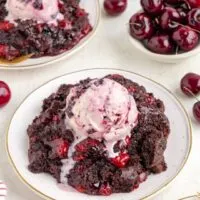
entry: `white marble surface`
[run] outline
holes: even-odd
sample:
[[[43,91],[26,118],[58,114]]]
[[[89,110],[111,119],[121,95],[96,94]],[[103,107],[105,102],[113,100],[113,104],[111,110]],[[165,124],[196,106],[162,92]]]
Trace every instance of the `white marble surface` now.
[[[195,101],[194,99],[190,99],[181,94],[179,87],[179,83],[182,76],[189,71],[200,73],[200,55],[178,64],[164,64],[151,61],[139,54],[132,48],[127,39],[126,32],[127,30],[126,23],[134,10],[130,3],[128,8],[124,14],[115,18],[108,18],[103,14],[99,30],[96,36],[82,51],[75,55],[69,60],[44,68],[32,70],[20,71],[0,71],[0,80],[6,81],[9,85],[12,91],[12,98],[10,103],[5,107],[0,110],[0,180],[4,180],[8,187],[8,200],[42,200],[34,194],[22,183],[18,179],[8,162],[5,150],[5,134],[10,120],[16,108],[26,96],[28,94],[40,85],[53,78],[62,74],[86,68],[106,67],[123,69],[133,71],[148,77],[164,85],[177,95],[184,105],[192,118],[193,124],[193,148],[188,162],[180,175],[175,180],[165,191],[153,199],[158,200],[176,200],[184,196],[190,195],[200,191],[200,154],[200,131],[199,133],[200,124],[196,123],[192,116],[192,106]]]

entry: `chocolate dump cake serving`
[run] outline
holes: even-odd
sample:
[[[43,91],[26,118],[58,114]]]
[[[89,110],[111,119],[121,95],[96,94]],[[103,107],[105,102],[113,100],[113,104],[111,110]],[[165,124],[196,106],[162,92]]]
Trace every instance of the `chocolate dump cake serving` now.
[[[61,85],[57,92],[53,94],[44,100],[41,113],[28,128],[29,143],[30,143],[28,154],[30,163],[28,167],[31,172],[36,173],[48,173],[57,179],[58,183],[71,186],[80,192],[92,195],[108,195],[115,193],[130,192],[139,187],[139,184],[145,181],[150,174],[161,173],[167,169],[164,157],[164,152],[166,148],[168,136],[170,132],[169,122],[164,113],[165,109],[162,101],[155,98],[153,94],[146,91],[144,87],[127,79],[120,75],[114,74],[98,79],[86,79],[75,85]]]
[[[92,30],[92,28],[89,21],[87,12],[79,6],[80,0],[0,0],[0,57],[10,61],[21,56],[32,55],[32,57],[51,56],[60,54],[72,48],[84,37]]]

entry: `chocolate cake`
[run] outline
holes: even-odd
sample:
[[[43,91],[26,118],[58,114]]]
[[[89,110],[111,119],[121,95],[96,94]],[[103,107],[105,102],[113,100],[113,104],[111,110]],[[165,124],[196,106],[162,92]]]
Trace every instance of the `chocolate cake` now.
[[[93,80],[88,78],[75,85],[69,84],[65,84],[61,85],[57,92],[54,93],[44,100],[41,113],[36,117],[28,128],[29,146],[28,154],[29,160],[29,170],[34,173],[47,173],[55,177],[58,183],[68,184],[80,192],[92,195],[109,195],[113,193],[123,193],[130,192],[138,188],[140,183],[144,182],[150,174],[157,174],[167,170],[167,165],[165,162],[164,155],[170,130],[169,121],[165,114],[165,108],[162,101],[155,98],[152,93],[148,93],[144,87],[118,74],[112,74],[101,79]],[[84,133],[84,125],[79,133],[88,135],[79,141],[74,129],[66,123],[66,119],[71,119],[75,117],[74,108],[82,96],[87,93],[90,87],[94,90],[104,84],[105,80],[109,83],[116,84],[125,90],[135,102],[138,114],[134,125],[123,139],[114,141],[113,149],[113,155],[109,154],[108,146],[105,138],[98,139],[94,135],[96,130],[92,129],[88,129],[87,133]],[[76,91],[74,97],[71,93],[76,87]],[[119,119],[114,121],[114,127],[118,123]],[[68,166],[68,159],[72,161]]]
[[[17,19],[10,21],[8,16],[9,14],[8,9],[10,5],[6,7],[7,0],[0,0],[0,57],[8,60],[12,60],[16,58],[21,56],[32,55],[32,57],[53,56],[60,54],[72,48],[84,37],[92,30],[88,17],[88,13],[83,9],[79,6],[80,0],[58,0],[58,2],[55,0],[58,5],[59,11],[62,16],[62,20],[58,20],[53,23],[40,22],[36,20],[27,18],[28,19]],[[43,12],[43,1],[37,0],[33,0],[33,9]],[[26,3],[24,4],[29,3],[29,1],[21,0],[15,0]],[[10,2],[17,5],[19,2]]]

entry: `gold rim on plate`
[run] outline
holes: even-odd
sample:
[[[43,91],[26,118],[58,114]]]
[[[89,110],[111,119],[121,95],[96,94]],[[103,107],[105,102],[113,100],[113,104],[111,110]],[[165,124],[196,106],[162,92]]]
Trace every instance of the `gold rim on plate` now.
[[[189,156],[191,152],[192,144],[192,126],[191,121],[187,112],[180,100],[174,95],[171,91],[161,84],[151,79],[139,74],[126,70],[117,69],[113,68],[94,68],[92,69],[85,69],[76,71],[62,75],[52,79],[45,83],[40,86],[27,95],[19,106],[18,106],[11,119],[6,133],[6,149],[9,160],[12,167],[13,167],[15,172],[21,181],[26,185],[34,192],[44,199],[47,200],[56,200],[43,193],[35,188],[21,175],[16,166],[14,162],[11,157],[8,145],[8,138],[10,126],[13,118],[15,114],[23,103],[24,103],[29,96],[36,91],[45,85],[56,79],[72,74],[84,71],[103,70],[107,70],[120,71],[130,73],[146,79],[158,85],[163,88],[170,94],[174,97],[174,98],[179,104],[183,110],[183,111],[188,122],[189,128],[189,137],[190,141],[189,144],[189,148],[184,160],[181,165],[175,176],[173,177],[164,185],[151,194],[146,196],[139,200],[146,200],[153,197],[164,190],[167,186],[175,180],[175,179],[180,173],[188,160]]]
[[[0,69],[13,70],[31,69],[48,66],[55,63],[63,60],[73,55],[81,49],[91,41],[96,34],[100,23],[101,13],[101,11],[100,0],[95,0],[97,1],[96,5],[97,4],[95,9],[97,10],[97,19],[93,27],[93,29],[86,37],[84,41],[84,38],[76,45],[71,49],[57,56],[60,56],[58,57],[53,60],[36,64],[28,64],[23,66],[17,65],[19,66],[14,66],[14,64],[18,63],[18,64],[22,61],[29,59],[27,58],[23,59],[23,57],[22,55],[22,59],[16,60],[18,61],[12,64],[3,59],[1,63],[0,61]],[[33,59],[35,59],[34,57]]]

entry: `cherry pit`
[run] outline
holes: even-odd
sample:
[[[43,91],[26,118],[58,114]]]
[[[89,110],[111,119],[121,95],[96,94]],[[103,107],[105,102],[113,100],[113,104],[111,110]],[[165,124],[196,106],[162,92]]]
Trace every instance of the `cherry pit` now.
[[[176,54],[190,51],[197,47],[199,43],[200,37],[200,0],[141,0],[142,11],[140,11],[134,14],[129,21],[130,33],[132,37],[142,42],[146,48],[155,53],[160,54]]]

